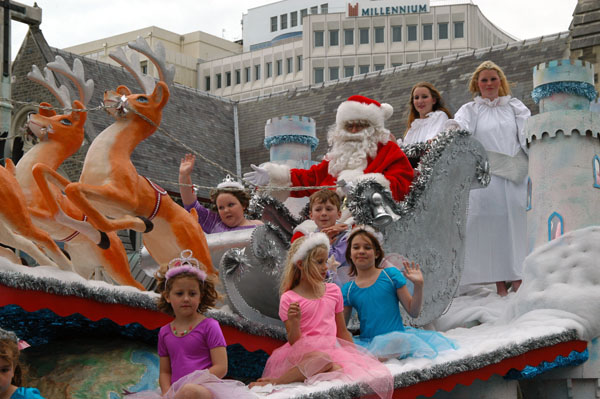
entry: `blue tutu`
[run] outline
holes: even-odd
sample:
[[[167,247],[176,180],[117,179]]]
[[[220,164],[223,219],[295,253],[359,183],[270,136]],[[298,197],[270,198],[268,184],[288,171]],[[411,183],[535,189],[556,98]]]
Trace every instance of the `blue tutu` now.
[[[405,327],[405,331],[394,331],[384,334],[376,336],[370,340],[361,339],[360,337],[354,337],[354,342],[359,345],[365,348],[375,356],[380,359],[398,358],[401,359],[409,357],[420,358],[433,358],[437,356],[439,352],[451,349],[458,349],[454,341],[435,331],[423,330],[410,327]]]

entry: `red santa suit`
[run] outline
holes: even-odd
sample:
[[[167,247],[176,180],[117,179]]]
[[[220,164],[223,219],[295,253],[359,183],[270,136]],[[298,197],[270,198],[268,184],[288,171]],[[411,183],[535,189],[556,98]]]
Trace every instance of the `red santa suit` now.
[[[408,192],[414,173],[408,159],[396,143],[390,140],[385,144],[379,143],[377,153],[373,159],[367,157],[367,166],[362,172],[353,170],[341,172],[337,178],[328,173],[329,160],[325,160],[309,169],[290,169],[291,186],[330,186],[335,185],[338,179],[353,182],[372,178],[391,191],[393,198],[397,201],[401,201]],[[294,197],[302,197],[309,196],[317,190],[302,190],[300,191],[291,191],[290,195]]]
[[[336,124],[329,137],[332,149],[321,163],[314,165],[309,169],[290,169],[286,166],[270,163],[263,165],[269,175],[269,185],[282,187],[299,186],[334,186],[340,180],[352,184],[362,180],[373,179],[391,191],[393,199],[400,202],[408,192],[414,176],[413,169],[405,155],[394,140],[390,140],[390,133],[384,126],[384,121],[392,115],[394,109],[388,104],[381,104],[374,100],[361,96],[356,95],[349,98],[339,106],[336,115]],[[346,168],[343,162],[341,169],[335,165],[331,168],[330,162],[335,162],[334,156],[341,157],[340,152],[335,153],[336,143],[348,141],[354,141],[353,134],[359,140],[365,140],[370,148],[366,153],[358,154],[354,157],[353,152],[343,151],[346,157],[351,156],[358,163],[350,161],[353,165]],[[368,121],[371,128],[360,133],[345,133],[345,124],[352,121]],[[294,197],[302,197],[309,196],[318,189],[308,189],[286,193]]]

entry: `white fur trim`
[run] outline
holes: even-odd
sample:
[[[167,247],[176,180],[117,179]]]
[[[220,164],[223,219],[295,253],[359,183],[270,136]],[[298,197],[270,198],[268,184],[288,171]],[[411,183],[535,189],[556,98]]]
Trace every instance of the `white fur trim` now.
[[[292,256],[291,261],[294,264],[301,260],[303,261],[307,255],[309,251],[316,247],[321,245],[326,246],[328,254],[330,247],[330,242],[328,237],[325,233],[315,232],[317,233],[312,233],[306,236],[294,255]]]
[[[336,115],[336,123],[340,128],[346,121],[353,120],[369,120],[373,126],[380,127],[384,127],[384,121],[390,117],[393,113],[393,109],[391,105],[387,104],[382,104],[378,106],[374,104],[367,104],[354,101],[345,101],[339,105]]]
[[[360,176],[364,175],[363,170],[353,169],[349,169],[351,170],[345,170],[341,171],[337,177],[337,180],[343,180],[347,183],[350,183],[354,181],[360,177],[358,176]]]
[[[317,226],[315,222],[312,220],[307,220],[296,226],[293,230],[294,234],[298,232],[302,233],[303,235],[307,235],[317,230]]]
[[[363,174],[355,179],[354,182],[357,182],[372,179],[379,183],[380,184],[385,188],[389,190],[390,188],[390,184],[389,180],[387,180],[383,174],[379,173],[366,173],[368,174]]]
[[[268,162],[261,166],[266,169],[269,175],[269,186],[282,187],[289,187],[292,185],[291,180],[290,167],[286,165],[276,164],[277,163]],[[290,190],[272,190],[269,194],[276,199],[282,202],[288,198],[290,194]]]

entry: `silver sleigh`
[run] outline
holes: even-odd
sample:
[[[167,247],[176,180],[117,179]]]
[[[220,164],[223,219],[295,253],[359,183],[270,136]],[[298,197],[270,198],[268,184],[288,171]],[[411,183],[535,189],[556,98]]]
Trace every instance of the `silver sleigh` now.
[[[397,253],[420,264],[425,279],[423,308],[417,319],[402,313],[406,324],[418,327],[431,323],[447,309],[458,289],[464,260],[466,220],[470,190],[486,187],[490,180],[488,159],[484,147],[466,131],[454,130],[442,133],[430,143],[421,143],[402,147],[408,157],[416,162],[415,176],[409,193],[401,203],[395,202],[388,191],[376,182],[367,180],[356,185],[349,194],[347,204],[357,224],[367,224],[379,229],[385,238],[384,247],[386,254]],[[253,229],[207,235],[214,264],[218,266],[227,302],[233,312],[245,319],[265,326],[278,327],[284,326],[278,316],[279,293],[278,288],[293,228],[304,219],[294,217],[282,203],[269,196],[255,196],[250,205],[251,216],[262,219],[266,224]]]

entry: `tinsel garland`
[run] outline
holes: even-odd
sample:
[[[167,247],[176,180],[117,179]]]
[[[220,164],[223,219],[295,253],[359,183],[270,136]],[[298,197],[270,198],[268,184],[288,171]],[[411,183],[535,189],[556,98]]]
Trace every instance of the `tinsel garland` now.
[[[552,82],[541,85],[533,89],[531,96],[535,103],[538,104],[540,100],[551,96],[558,93],[562,93],[573,94],[578,96],[587,98],[591,102],[595,100],[598,94],[594,86],[586,82],[558,81],[560,82]]]
[[[538,375],[556,368],[563,367],[580,365],[589,359],[589,352],[587,348],[581,352],[573,351],[567,356],[557,356],[555,360],[551,362],[542,362],[537,366],[527,366],[522,370],[511,369],[504,378],[507,379],[514,379],[518,380],[525,379],[532,379]]]
[[[32,291],[39,291],[66,296],[73,296],[91,299],[101,303],[114,304],[121,304],[133,307],[158,311],[156,304],[156,299],[146,293],[126,291],[89,285],[80,282],[64,281],[50,277],[40,277],[18,272],[4,270],[0,270],[0,284],[17,289]]]
[[[290,143],[295,143],[307,145],[311,146],[311,151],[315,151],[317,147],[319,142],[318,138],[312,136],[304,135],[285,134],[283,135],[271,136],[264,138],[264,145],[266,149],[270,149],[271,145],[276,145]]]
[[[283,220],[291,226],[294,227],[301,223],[304,219],[294,216],[284,204],[271,196],[261,193],[257,193],[252,196],[248,209],[248,217],[251,219],[261,220],[269,222],[273,222],[277,223],[278,221]]]
[[[465,130],[453,130],[439,133],[430,143],[417,143],[401,147],[408,157],[420,157],[420,164],[415,170],[415,177],[406,196],[402,202],[395,202],[392,198],[390,192],[373,180],[366,180],[357,184],[350,192],[348,206],[352,213],[357,224],[371,224],[373,216],[367,199],[364,194],[368,191],[377,190],[384,198],[384,203],[391,204],[392,211],[402,218],[409,216],[419,202],[432,176],[434,168],[446,148],[459,136],[468,136],[472,134]],[[476,170],[478,180],[484,187],[490,182],[489,166],[488,162],[483,162]]]
[[[431,380],[444,378],[454,374],[480,369],[486,366],[497,363],[505,359],[521,355],[532,350],[551,346],[560,343],[579,339],[576,330],[568,330],[562,333],[532,338],[522,343],[505,346],[494,351],[433,366],[409,371],[394,375],[394,389],[402,388]],[[326,391],[315,392],[295,397],[299,399],[341,399],[364,396],[370,393],[367,386],[358,383],[332,388]]]
[[[24,273],[0,270],[0,284],[17,289],[32,291],[39,291],[66,296],[75,296],[94,300],[98,302],[110,304],[118,304],[150,310],[157,311],[156,298],[147,294],[121,291],[118,287],[114,289],[88,286],[78,282],[65,282],[54,278],[34,276]],[[215,319],[220,323],[230,326],[253,335],[266,336],[285,341],[286,337],[285,330],[268,326],[247,320],[239,316],[231,314],[215,309],[207,310],[206,315]]]

